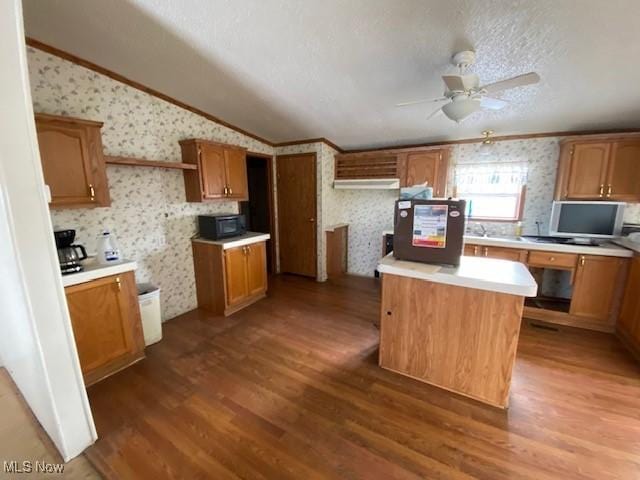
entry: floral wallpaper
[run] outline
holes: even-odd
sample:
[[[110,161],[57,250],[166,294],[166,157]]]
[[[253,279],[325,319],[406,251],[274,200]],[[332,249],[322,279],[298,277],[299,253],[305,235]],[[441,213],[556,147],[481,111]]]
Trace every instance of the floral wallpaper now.
[[[168,319],[195,308],[197,304],[190,238],[196,233],[196,215],[201,214],[238,212],[237,202],[186,203],[182,171],[177,170],[109,165],[107,170],[112,206],[107,208],[60,210],[50,211],[54,228],[73,228],[77,230],[77,242],[85,245],[89,252],[94,252],[98,233],[106,227],[115,234],[124,257],[138,262],[138,269],[135,273],[137,282],[150,282],[160,287],[163,319]],[[75,64],[33,48],[28,48],[28,59],[34,110],[38,112],[72,116],[104,122],[102,133],[105,154],[122,155],[166,161],[180,161],[179,140],[193,137],[209,139],[243,146],[254,152],[273,154],[273,148],[193,113]]]

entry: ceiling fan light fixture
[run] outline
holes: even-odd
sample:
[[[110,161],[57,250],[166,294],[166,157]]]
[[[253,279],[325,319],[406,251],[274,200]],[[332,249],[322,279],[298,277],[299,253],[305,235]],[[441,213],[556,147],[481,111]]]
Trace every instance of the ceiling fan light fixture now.
[[[445,115],[450,119],[458,123],[470,115],[480,110],[481,108],[481,103],[479,99],[466,97],[464,98],[454,97],[450,103],[445,104],[442,108]]]

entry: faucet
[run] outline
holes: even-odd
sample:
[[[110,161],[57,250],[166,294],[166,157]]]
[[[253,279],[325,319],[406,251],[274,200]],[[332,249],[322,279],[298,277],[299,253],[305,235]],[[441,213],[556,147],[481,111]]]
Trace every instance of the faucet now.
[[[479,229],[480,228],[482,238],[483,237],[488,237],[488,233],[486,229],[483,224],[478,224]]]

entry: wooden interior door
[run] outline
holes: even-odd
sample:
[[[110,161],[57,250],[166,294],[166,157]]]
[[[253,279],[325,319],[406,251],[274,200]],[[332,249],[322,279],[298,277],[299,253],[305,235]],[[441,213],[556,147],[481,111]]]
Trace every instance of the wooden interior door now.
[[[608,167],[607,180],[607,189],[606,193],[607,199],[634,202],[640,201],[640,141],[636,140],[617,141],[613,145]]]
[[[312,153],[278,156],[276,161],[277,173],[278,219],[280,265],[281,272],[291,273],[313,277],[317,276],[317,235],[316,214],[317,210],[316,201],[316,155]]]
[[[225,150],[225,165],[226,185],[228,189],[227,197],[239,200],[248,200],[248,185],[247,176],[246,153],[243,149],[229,148]]]
[[[225,262],[226,301],[228,306],[235,305],[242,302],[249,296],[248,291],[247,264],[245,247],[241,246],[224,250]]]
[[[404,186],[411,186],[427,182],[429,186],[434,188],[434,195],[436,195],[436,185],[438,178],[438,169],[441,155],[439,151],[426,151],[422,152],[408,153],[406,161],[406,173]]]
[[[129,306],[124,288],[135,288],[134,285],[124,285],[125,280],[129,277],[115,275],[65,288],[65,291],[80,362],[83,374],[102,367],[119,359],[130,355],[138,349],[134,335],[132,322],[140,322],[139,313],[132,319],[130,314],[131,310],[137,313],[137,305]]]
[[[53,123],[37,122],[37,128],[38,140],[44,178],[51,191],[52,200],[51,206],[59,206],[79,204],[89,204],[95,201],[95,195],[92,195],[92,189],[95,189],[91,161],[88,146],[88,133],[86,129],[81,127],[74,127]]]
[[[225,149],[221,146],[203,143],[198,146],[199,164],[202,188],[202,197],[205,199],[215,199],[225,197]]]
[[[262,242],[261,243],[251,244],[246,247],[247,275],[248,295],[251,296],[265,292],[267,287],[266,254],[266,243]]]
[[[621,274],[624,263],[624,259],[613,257],[584,255],[579,257],[570,309],[570,314],[589,318],[598,321],[609,322],[612,314],[612,308],[615,296],[621,280]]]
[[[595,143],[597,142],[589,142],[587,143],[576,143],[573,147],[570,163],[566,198],[571,199],[596,199],[604,197],[607,171],[607,166],[609,158],[611,144],[607,142]]]

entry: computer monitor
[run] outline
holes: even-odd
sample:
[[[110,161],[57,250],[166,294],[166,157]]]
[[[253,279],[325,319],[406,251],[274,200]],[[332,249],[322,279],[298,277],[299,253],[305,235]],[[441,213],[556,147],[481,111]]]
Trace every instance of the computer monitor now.
[[[550,236],[581,238],[598,238],[602,239],[620,237],[623,223],[623,216],[625,203],[621,202],[595,201],[554,201],[552,208],[550,226]]]

